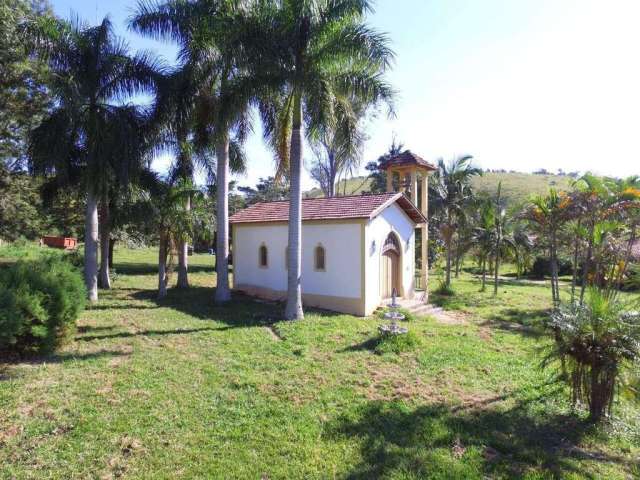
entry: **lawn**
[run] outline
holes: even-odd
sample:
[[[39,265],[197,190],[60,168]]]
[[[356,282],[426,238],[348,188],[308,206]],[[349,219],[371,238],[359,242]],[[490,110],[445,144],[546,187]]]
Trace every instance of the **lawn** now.
[[[468,319],[465,325],[444,325],[423,317],[408,324],[421,342],[412,353],[378,355],[373,352],[379,320],[310,311],[303,322],[279,322],[280,307],[239,297],[226,307],[213,306],[213,257],[204,254],[190,257],[190,290],[171,290],[166,300],[156,301],[155,250],[119,250],[115,253],[115,289],[102,293],[100,302],[82,315],[74,340],[55,356],[5,365],[0,374],[0,461],[2,478],[366,478],[573,478],[630,478],[639,475],[640,429],[637,411],[626,401],[617,406],[620,419],[600,430],[593,429],[567,404],[567,391],[539,366],[547,340],[537,326],[550,302],[545,286],[504,284],[496,301],[489,293],[479,293],[477,281],[466,273],[456,281],[457,297],[435,299],[446,307],[464,310]]]

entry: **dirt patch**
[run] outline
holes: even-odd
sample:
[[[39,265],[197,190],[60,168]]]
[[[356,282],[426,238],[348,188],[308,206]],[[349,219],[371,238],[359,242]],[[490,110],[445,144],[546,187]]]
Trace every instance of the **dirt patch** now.
[[[478,336],[483,340],[488,342],[492,340],[492,333],[489,329],[485,327],[481,327],[478,331]]]
[[[100,476],[101,480],[110,480],[123,477],[127,471],[130,458],[135,455],[139,455],[144,453],[145,449],[140,441],[127,435],[126,435],[119,440],[118,452],[107,460],[106,471]]]
[[[272,339],[276,341],[282,341],[283,339],[279,332],[273,327],[273,326],[269,325],[264,327],[265,329],[269,334]]]

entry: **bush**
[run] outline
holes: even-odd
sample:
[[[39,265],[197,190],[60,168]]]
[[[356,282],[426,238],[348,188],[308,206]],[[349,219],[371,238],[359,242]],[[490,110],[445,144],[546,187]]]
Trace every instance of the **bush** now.
[[[433,293],[437,295],[444,296],[453,296],[455,295],[455,291],[451,286],[447,286],[445,281],[444,280],[440,280],[438,286],[434,291]]]
[[[400,354],[401,353],[414,350],[419,344],[419,339],[415,333],[411,331],[407,332],[408,333],[398,335],[392,334],[380,334],[378,342],[375,348],[375,353],[382,355],[388,353]]]
[[[531,269],[531,277],[542,279],[551,276],[551,263],[549,259],[545,257],[536,257],[536,258]],[[571,260],[559,258],[558,261],[558,276],[572,275],[573,271],[573,266]]]
[[[0,350],[20,354],[45,354],[53,352],[74,329],[76,319],[85,306],[86,292],[80,272],[62,257],[49,256],[36,261],[20,261],[13,265],[0,270]]]
[[[562,376],[572,388],[572,399],[574,404],[581,403],[588,405],[591,420],[598,421],[606,414],[611,414],[616,392],[625,385],[621,378],[623,373],[636,370],[640,361],[640,313],[637,309],[639,303],[627,304],[615,298],[611,298],[597,289],[591,289],[584,305],[576,304],[562,307],[552,314],[549,326],[555,338],[555,344],[542,365],[549,365],[552,360],[560,359],[562,369]]]

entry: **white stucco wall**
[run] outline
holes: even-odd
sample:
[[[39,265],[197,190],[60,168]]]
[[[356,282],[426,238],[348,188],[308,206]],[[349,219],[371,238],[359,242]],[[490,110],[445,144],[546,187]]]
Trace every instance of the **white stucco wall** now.
[[[349,298],[361,298],[361,224],[355,220],[353,223],[339,223],[303,224],[302,235],[303,240],[302,253],[302,293]],[[287,271],[285,267],[285,250],[288,243],[288,224],[259,225],[237,224],[234,227],[234,285],[250,285],[285,292],[287,287]],[[314,271],[314,250],[319,243],[325,248],[325,272]],[[260,268],[258,263],[259,247],[264,243],[268,249],[268,268]]]
[[[380,290],[380,272],[382,248],[387,237],[391,231],[395,232],[400,239],[402,250],[402,280],[405,296],[413,296],[413,286],[415,270],[415,225],[400,207],[396,204],[392,204],[379,215],[370,221],[366,228],[365,241],[366,257],[366,308],[369,313],[381,303]]]

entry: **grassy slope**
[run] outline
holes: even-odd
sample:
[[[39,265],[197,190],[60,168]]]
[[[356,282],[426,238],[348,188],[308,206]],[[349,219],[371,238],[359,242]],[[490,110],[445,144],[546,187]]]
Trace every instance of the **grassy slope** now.
[[[521,204],[527,201],[531,195],[546,193],[550,187],[560,190],[569,189],[571,178],[566,176],[548,175],[537,175],[526,173],[486,173],[473,179],[473,185],[474,191],[495,195],[498,184],[502,180],[502,193],[504,198],[508,199],[509,203],[514,205]],[[346,180],[346,194],[358,194],[369,189],[370,182],[364,177],[357,177]],[[322,192],[318,189],[314,189],[306,193],[312,197],[322,196]],[[344,190],[344,182],[340,182],[339,190],[341,195]]]
[[[210,255],[191,256],[191,290],[174,291],[162,302],[155,301],[155,251],[116,251],[116,289],[103,293],[99,304],[83,314],[76,339],[57,355],[46,360],[7,365],[0,378],[0,477],[5,478],[399,478],[625,478],[640,471],[632,465],[639,452],[637,425],[610,436],[594,433],[568,410],[565,391],[550,382],[550,375],[537,368],[546,339],[527,330],[509,329],[490,315],[506,316],[502,302],[477,292],[477,282],[466,276],[456,283],[468,311],[476,315],[467,326],[446,326],[424,317],[409,325],[422,341],[417,351],[397,356],[377,356],[371,350],[378,320],[315,312],[298,323],[276,322],[279,311],[272,306],[239,298],[225,308],[212,306],[214,277]],[[513,286],[502,292],[513,312],[502,320],[519,320],[549,304],[545,288]]]

